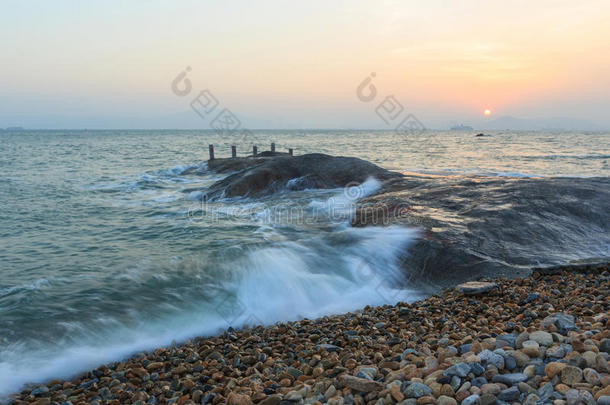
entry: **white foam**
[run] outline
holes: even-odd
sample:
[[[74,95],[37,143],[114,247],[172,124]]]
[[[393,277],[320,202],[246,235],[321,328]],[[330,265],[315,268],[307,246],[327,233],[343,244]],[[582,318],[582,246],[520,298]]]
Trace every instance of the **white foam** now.
[[[345,220],[351,218],[356,209],[356,202],[360,199],[371,195],[377,192],[381,188],[381,183],[373,177],[369,177],[366,181],[358,185],[349,185],[333,196],[324,201],[316,200],[309,203],[310,207],[315,210],[326,213],[332,220]]]
[[[46,278],[41,278],[33,282],[15,286],[7,287],[0,289],[0,297],[11,294],[17,291],[26,290],[39,290],[46,287],[50,287],[50,281]]]
[[[512,172],[497,172],[492,174],[492,176],[503,177],[528,178],[537,177],[541,177],[541,176],[533,174],[522,173],[520,172],[514,171]]]
[[[401,300],[412,300],[421,296],[414,291],[402,289],[397,283],[405,280],[398,262],[399,255],[417,236],[417,231],[399,227],[382,228],[348,228],[342,231],[360,239],[357,243],[340,251],[327,251],[320,260],[320,251],[294,242],[288,243],[280,247],[268,248],[254,252],[243,265],[245,277],[240,280],[237,290],[237,298],[247,310],[240,317],[244,320],[251,318],[267,323],[295,318],[295,314],[310,318],[350,311],[370,305],[394,304]]]
[[[399,301],[411,301],[421,297],[417,292],[401,288],[402,272],[398,262],[399,256],[418,235],[415,230],[398,227],[374,228],[344,228],[335,232],[355,242],[334,249],[324,240],[318,237],[304,242],[279,242],[274,246],[252,251],[236,263],[226,263],[226,271],[232,274],[231,280],[215,288],[219,292],[212,301],[196,304],[194,309],[180,312],[177,308],[169,308],[174,313],[153,321],[141,321],[138,325],[122,326],[111,319],[105,319],[103,330],[88,330],[78,323],[67,325],[79,339],[78,343],[58,342],[51,346],[34,351],[16,346],[6,348],[0,354],[0,393],[5,395],[18,389],[28,382],[43,382],[52,378],[69,378],[80,371],[90,369],[111,361],[119,360],[137,352],[149,350],[200,335],[212,335],[229,326],[271,323],[352,311],[368,305],[394,304]]]

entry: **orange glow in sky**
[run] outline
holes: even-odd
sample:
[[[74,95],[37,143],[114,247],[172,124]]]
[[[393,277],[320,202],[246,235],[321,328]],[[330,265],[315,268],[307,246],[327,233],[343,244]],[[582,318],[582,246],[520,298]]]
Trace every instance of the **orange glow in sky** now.
[[[28,2],[13,2],[0,13],[0,54],[4,62],[0,78],[0,93],[12,96],[0,98],[0,127],[15,125],[44,129],[59,125],[78,128],[91,126],[92,117],[99,117],[99,128],[118,128],[132,121],[116,117],[139,116],[148,127],[155,117],[160,128],[207,125],[191,112],[190,100],[208,87],[222,105],[241,117],[246,128],[372,128],[383,125],[374,110],[385,97],[392,95],[429,128],[443,128],[450,122],[469,122],[501,115],[522,118],[564,117],[595,121],[610,128],[610,51],[609,0],[555,0],[488,2],[465,0],[459,2],[379,0],[374,7],[366,0],[332,3],[320,0],[287,4],[279,0],[269,0],[258,3],[236,0],[237,7],[228,7],[222,2],[187,1],[177,4],[156,0],[152,6],[118,0],[79,3],[32,0]],[[173,79],[188,66],[192,67],[186,78],[193,87],[188,97],[178,98],[168,89]],[[376,90],[375,101],[363,103],[355,95],[355,90],[371,72],[377,72],[363,88]],[[187,114],[192,123],[187,124],[178,114]]]

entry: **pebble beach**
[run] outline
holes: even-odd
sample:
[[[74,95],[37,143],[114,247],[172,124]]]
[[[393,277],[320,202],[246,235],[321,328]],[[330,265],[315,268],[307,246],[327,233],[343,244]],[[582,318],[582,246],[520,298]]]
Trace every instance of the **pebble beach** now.
[[[104,365],[82,374],[70,381],[53,380],[12,395],[10,402],[16,404],[184,404],[273,405],[328,404],[332,405],[515,404],[610,404],[610,266],[604,264],[547,271],[535,269],[530,277],[519,279],[485,279],[473,289],[451,288],[412,304],[400,303],[394,306],[367,307],[357,312],[241,330],[230,329],[220,336],[194,339],[180,344],[137,355],[124,361]]]

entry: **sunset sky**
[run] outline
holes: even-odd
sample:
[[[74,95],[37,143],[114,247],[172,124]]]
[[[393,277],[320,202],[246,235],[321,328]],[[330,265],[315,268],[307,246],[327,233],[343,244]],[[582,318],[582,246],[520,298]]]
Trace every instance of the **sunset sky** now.
[[[253,127],[298,128],[384,128],[373,110],[384,97],[392,95],[429,127],[441,128],[459,122],[477,122],[507,115],[525,118],[566,117],[588,120],[610,128],[610,0],[571,1],[468,1],[456,2],[440,0],[412,1],[311,1],[305,2],[251,1],[8,1],[4,1],[0,18],[0,127],[17,125],[33,128],[91,128],[207,126],[190,108],[190,102],[200,90],[209,89],[220,102]],[[189,65],[192,93],[181,98],[171,91],[171,81]],[[368,103],[356,98],[356,87],[373,72],[378,98]]]

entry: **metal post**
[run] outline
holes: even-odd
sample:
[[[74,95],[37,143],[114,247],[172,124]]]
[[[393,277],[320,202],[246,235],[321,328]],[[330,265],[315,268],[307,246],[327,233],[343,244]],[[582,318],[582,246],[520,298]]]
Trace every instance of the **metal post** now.
[[[214,160],[214,147],[211,143],[209,146],[209,152],[210,160]]]
[[[232,148],[232,158],[236,158],[237,156],[236,150],[236,146],[234,145],[230,148]]]
[[[289,148],[289,155],[292,156],[293,156],[293,149],[291,148]]]
[[[253,147],[253,157],[256,157],[257,155],[257,147],[255,144]]]
[[[271,152],[275,152],[275,143],[271,143]]]

